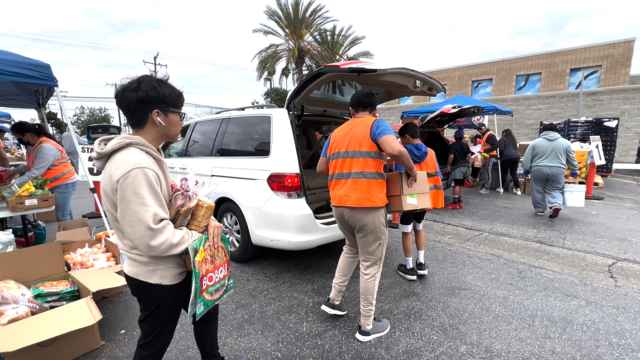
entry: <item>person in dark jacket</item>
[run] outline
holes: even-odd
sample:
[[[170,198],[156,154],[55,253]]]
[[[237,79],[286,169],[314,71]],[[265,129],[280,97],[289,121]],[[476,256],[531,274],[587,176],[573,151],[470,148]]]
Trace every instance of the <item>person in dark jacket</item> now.
[[[499,146],[497,137],[495,135],[484,123],[479,123],[476,128],[479,133],[483,136],[480,152],[489,156],[489,158],[484,161],[481,172],[482,178],[482,188],[480,191],[481,194],[488,194],[490,188],[493,165],[497,162],[497,151]]]
[[[520,160],[520,155],[518,150],[516,138],[515,137],[510,129],[505,129],[502,133],[499,143],[499,147],[502,187],[496,190],[502,194],[505,187],[508,189],[508,185],[506,183],[507,173],[510,173],[515,186],[514,193],[518,195],[521,195],[519,180],[517,171]]]
[[[449,152],[447,168],[450,174],[449,176],[449,180],[453,185],[453,202],[445,207],[449,209],[457,210],[463,207],[462,195],[465,179],[469,179],[471,175],[472,160],[471,155],[471,151],[468,145],[463,141],[464,137],[464,130],[461,126],[454,134],[455,142],[449,146]]]

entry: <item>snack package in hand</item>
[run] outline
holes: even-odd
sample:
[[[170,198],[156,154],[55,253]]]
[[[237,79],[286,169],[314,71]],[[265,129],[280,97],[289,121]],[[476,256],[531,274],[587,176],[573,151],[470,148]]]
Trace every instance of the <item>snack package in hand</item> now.
[[[198,319],[230,293],[234,287],[233,281],[230,271],[230,264],[228,242],[226,236],[222,235],[222,245],[215,248],[212,241],[209,241],[208,234],[204,234],[195,242],[188,247],[193,268],[192,277],[192,288],[188,314]]]
[[[33,296],[38,297],[54,295],[69,294],[78,294],[78,288],[71,278],[68,280],[42,282],[32,286],[31,293],[32,291]]]
[[[190,230],[195,231],[202,234],[206,231],[208,227],[209,221],[212,217],[215,209],[215,204],[211,201],[203,197],[199,197],[196,205],[191,214],[191,217],[186,227]]]
[[[14,322],[30,317],[31,313],[28,307],[22,306],[18,306],[6,312],[0,316],[0,327],[5,326]]]
[[[198,198],[196,192],[196,181],[195,174],[192,170],[187,177],[180,179],[180,186],[172,186],[172,191],[173,193],[169,208],[170,212],[170,219],[176,228],[185,226],[197,202]]]
[[[33,296],[29,288],[13,280],[8,279],[0,281],[0,295],[4,294],[11,295],[23,298],[32,298]]]

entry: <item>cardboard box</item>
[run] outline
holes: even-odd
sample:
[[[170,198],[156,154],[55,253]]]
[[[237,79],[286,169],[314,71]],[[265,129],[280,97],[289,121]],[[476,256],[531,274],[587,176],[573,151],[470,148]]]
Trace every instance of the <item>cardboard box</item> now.
[[[525,154],[527,149],[531,143],[532,142],[521,142],[520,144],[519,142],[518,150],[521,157],[524,157]]]
[[[13,212],[24,211],[35,209],[45,208],[55,206],[55,200],[53,194],[45,194],[37,197],[23,197],[19,196],[13,199],[7,199],[8,209]]]
[[[0,328],[0,358],[6,360],[31,359],[73,359],[95,349],[103,344],[99,334],[98,322],[102,316],[93,299],[93,294],[106,289],[125,285],[125,279],[107,270],[97,270],[80,274],[67,273],[62,256],[62,243],[52,242],[15,251],[0,254],[0,279],[11,279],[29,287],[39,282],[61,280],[72,278],[78,287],[81,299],[72,303],[25,319]]]
[[[58,222],[58,231],[56,234],[56,240],[61,241],[63,245],[74,242],[83,240],[88,241],[93,240],[92,237],[88,219],[80,219],[63,222]]]
[[[52,222],[57,221],[56,213],[54,209],[50,211],[36,214],[36,219],[44,223]]]
[[[410,188],[407,183],[409,177],[407,172],[393,172],[387,174],[387,193],[388,203],[386,207],[388,213],[393,213],[416,210],[428,209],[432,207],[430,199],[428,178],[426,172],[418,172],[417,182]]]

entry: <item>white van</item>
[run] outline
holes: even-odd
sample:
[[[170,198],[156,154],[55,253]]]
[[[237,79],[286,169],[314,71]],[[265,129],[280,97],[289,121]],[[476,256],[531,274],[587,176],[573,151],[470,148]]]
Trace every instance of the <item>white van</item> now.
[[[291,93],[284,109],[269,105],[228,110],[184,124],[180,140],[175,143],[167,143],[162,146],[171,175],[176,179],[182,179],[193,169],[200,183],[215,188],[209,197],[216,205],[214,216],[222,224],[230,246],[232,261],[244,261],[255,255],[259,247],[293,250],[309,249],[344,238],[333,217],[327,178],[317,174],[315,169],[328,135],[350,118],[349,101],[352,94],[361,89],[369,89],[377,94],[378,104],[405,96],[433,96],[446,90],[442,84],[423,73],[403,68],[381,70],[350,66],[354,62],[328,65],[306,77]]]

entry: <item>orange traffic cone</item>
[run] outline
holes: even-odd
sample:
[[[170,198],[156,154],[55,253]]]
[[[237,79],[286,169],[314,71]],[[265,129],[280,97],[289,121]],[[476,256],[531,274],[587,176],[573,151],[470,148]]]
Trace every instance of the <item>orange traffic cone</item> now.
[[[398,228],[399,220],[400,216],[399,213],[395,213],[393,214],[392,215],[392,219],[390,223],[387,225],[391,228],[396,229]]]

